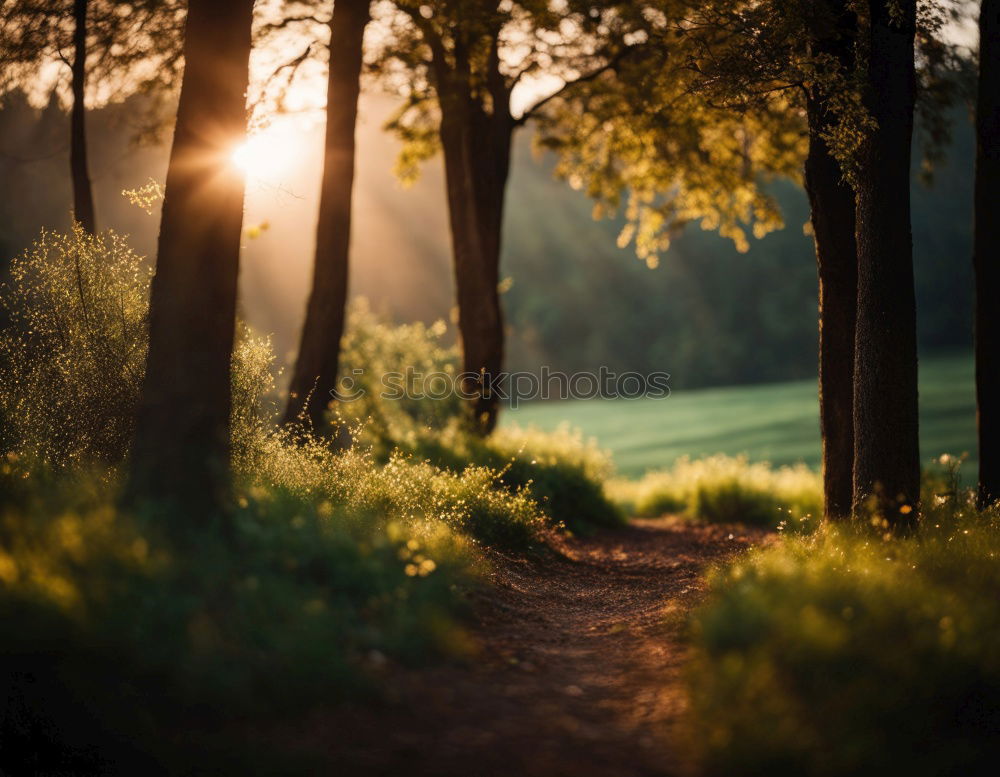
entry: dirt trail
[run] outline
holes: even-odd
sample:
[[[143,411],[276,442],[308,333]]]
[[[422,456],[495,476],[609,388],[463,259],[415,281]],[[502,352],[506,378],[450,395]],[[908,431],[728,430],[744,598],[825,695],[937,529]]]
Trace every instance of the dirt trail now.
[[[392,699],[375,709],[365,708],[316,720],[302,735],[309,750],[321,742],[342,775],[439,775],[443,777],[631,777],[684,774],[691,769],[677,753],[675,730],[685,702],[679,679],[685,652],[676,624],[698,599],[705,565],[764,539],[763,533],[742,528],[692,525],[678,521],[637,521],[625,530],[563,541],[558,560],[498,562],[493,588],[476,603],[476,635],[483,648],[472,662],[418,671],[402,671],[390,679]]]

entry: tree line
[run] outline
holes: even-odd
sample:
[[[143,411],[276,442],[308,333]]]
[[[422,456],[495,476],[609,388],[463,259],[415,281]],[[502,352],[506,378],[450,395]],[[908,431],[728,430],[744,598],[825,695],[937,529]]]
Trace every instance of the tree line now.
[[[233,342],[244,183],[229,162],[229,151],[246,135],[250,48],[274,30],[297,30],[304,41],[326,42],[329,55],[324,161],[313,280],[285,420],[324,434],[337,372],[346,298],[358,94],[366,76],[400,96],[401,108],[388,127],[404,140],[401,168],[406,175],[437,152],[443,155],[459,322],[471,431],[487,435],[496,424],[497,398],[490,384],[503,369],[504,325],[498,289],[501,235],[513,133],[530,123],[540,145],[556,152],[558,173],[593,198],[600,209],[625,212],[627,224],[621,238],[652,264],[677,232],[693,222],[732,239],[739,248],[783,224],[767,182],[776,177],[805,178],[820,281],[820,399],[826,515],[840,518],[870,507],[889,523],[907,525],[919,514],[916,323],[909,190],[915,111],[940,115],[955,90],[945,84],[955,59],[941,31],[958,9],[943,2],[904,0],[691,3],[675,0],[608,2],[565,0],[394,2],[283,3],[281,17],[255,29],[252,0],[190,0],[185,11],[173,2],[132,3],[128,15],[95,0],[47,5],[4,3],[4,86],[11,87],[47,57],[64,61],[72,72],[72,167],[76,218],[96,229],[86,170],[83,112],[86,78],[114,80],[144,57],[159,60],[163,86],[183,67],[151,298],[149,355],[131,462],[133,498],[175,502],[208,520],[225,502],[228,475],[229,363]],[[999,324],[989,306],[1000,283],[990,207],[997,198],[997,1],[983,0],[979,12],[975,193],[976,353],[981,505],[1000,496],[1000,412],[995,409],[1000,372],[991,356]],[[144,12],[164,30],[154,41],[135,33]],[[514,94],[533,84],[533,99],[515,107]],[[120,88],[152,88],[158,75]]]

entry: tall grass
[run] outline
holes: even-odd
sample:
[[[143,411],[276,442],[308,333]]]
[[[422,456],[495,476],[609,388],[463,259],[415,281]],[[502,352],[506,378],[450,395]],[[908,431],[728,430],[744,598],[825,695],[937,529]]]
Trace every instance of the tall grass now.
[[[681,458],[671,468],[650,472],[638,481],[616,480],[608,485],[609,494],[630,513],[639,516],[652,517],[670,513],[682,513],[694,519],[722,523],[742,523],[773,528],[804,529],[816,524],[822,516],[822,487],[820,475],[804,465],[774,468],[765,462],[749,462],[745,456],[733,457],[718,455],[702,459]]]
[[[133,432],[134,416],[144,369],[147,347],[148,294],[152,271],[129,247],[126,238],[111,231],[90,236],[77,223],[69,233],[43,231],[33,246],[10,263],[9,280],[0,287],[0,302],[10,322],[0,336],[0,412],[4,447],[43,465],[61,467],[94,463],[116,465],[125,457]],[[261,387],[270,381],[269,345],[241,325],[233,359],[234,432],[244,441],[257,424]]]
[[[914,777],[948,774],[992,774],[1000,751],[1000,612],[996,605],[1000,582],[1000,512],[976,513],[968,500],[954,494],[931,500],[917,532],[902,538],[868,525],[827,525],[810,536],[788,536],[774,547],[758,550],[712,573],[709,598],[693,620],[694,651],[688,677],[691,694],[692,742],[698,743],[706,773],[714,775],[798,774],[804,775],[905,774]]]
[[[439,398],[417,396],[422,376],[436,375],[455,376],[458,366],[456,349],[442,344],[446,329],[443,321],[429,327],[419,323],[394,327],[372,312],[364,300],[352,304],[342,348],[342,376],[359,398],[337,404],[337,422],[352,430],[357,443],[370,449],[378,459],[387,460],[398,451],[458,473],[470,465],[499,471],[498,483],[516,492],[523,489],[535,499],[553,524],[579,532],[622,525],[624,518],[620,510],[605,496],[603,485],[613,469],[608,455],[566,427],[549,434],[535,429],[505,428],[484,439],[470,432],[466,417],[467,405],[451,392]],[[407,397],[400,399],[384,399],[383,375],[409,374]]]
[[[377,691],[379,666],[387,660],[413,662],[466,650],[468,642],[462,631],[463,591],[475,584],[479,562],[468,540],[419,498],[407,505],[337,504],[261,480],[240,489],[230,534],[224,538],[208,530],[181,550],[165,539],[163,529],[114,509],[114,493],[99,471],[94,479],[51,477],[8,460],[3,477],[17,497],[0,518],[0,667],[6,685],[0,701],[0,772],[18,774],[32,763],[39,773],[183,773],[202,767],[203,754],[176,739],[190,724],[209,731],[222,728],[227,720],[296,715],[315,704]],[[352,475],[370,480],[383,476],[359,465]],[[468,514],[482,516],[481,508],[469,508]]]
[[[0,771],[61,773],[184,773],[203,766],[198,755],[172,737],[192,718],[209,728],[235,716],[299,714],[311,704],[377,690],[379,667],[387,661],[416,662],[469,648],[461,625],[466,592],[480,580],[486,546],[521,553],[539,544],[550,522],[526,487],[511,487],[495,469],[474,464],[446,470],[397,450],[378,456],[370,445],[337,451],[324,440],[290,435],[275,426],[273,358],[268,342],[243,331],[233,358],[234,511],[225,536],[209,528],[179,549],[159,517],[127,514],[116,508],[120,466],[127,456],[144,357],[149,274],[123,239],[111,233],[91,237],[78,229],[69,234],[44,233],[36,245],[13,263],[10,283],[1,292],[13,321],[0,335],[0,411],[6,433],[0,471],[5,499],[0,520],[0,660]]]

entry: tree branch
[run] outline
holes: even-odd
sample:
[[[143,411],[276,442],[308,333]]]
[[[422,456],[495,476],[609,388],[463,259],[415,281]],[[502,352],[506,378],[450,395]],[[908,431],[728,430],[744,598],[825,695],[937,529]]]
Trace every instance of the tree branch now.
[[[566,82],[560,87],[525,110],[514,122],[516,126],[522,126],[530,119],[537,115],[544,106],[579,84],[595,80],[605,73],[613,70],[630,54],[640,48],[642,44],[638,44],[623,48],[603,65],[585,74]]]

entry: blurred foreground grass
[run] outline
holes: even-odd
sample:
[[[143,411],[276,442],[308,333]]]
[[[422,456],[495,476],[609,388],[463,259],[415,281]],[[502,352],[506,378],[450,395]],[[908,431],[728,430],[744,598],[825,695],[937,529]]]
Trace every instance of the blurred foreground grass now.
[[[90,236],[77,229],[70,234],[44,233],[33,248],[14,261],[0,298],[11,320],[0,336],[0,410],[2,417],[0,543],[0,773],[74,774],[266,773],[264,754],[244,747],[238,767],[227,753],[217,768],[209,751],[227,744],[211,734],[233,720],[273,719],[304,714],[312,705],[380,692],[379,670],[386,662],[415,663],[470,651],[462,621],[466,594],[479,583],[491,553],[533,554],[561,524],[558,515],[583,481],[599,507],[618,520],[597,479],[604,459],[575,438],[508,434],[489,444],[465,441],[451,417],[436,422],[437,403],[396,407],[385,402],[357,420],[355,444],[345,450],[298,430],[278,429],[270,344],[243,329],[232,361],[234,487],[231,510],[211,526],[190,526],[186,516],[153,511],[134,514],[116,507],[144,364],[149,274],[123,238],[110,233]],[[372,327],[370,349],[396,350],[394,369],[414,363],[436,347],[429,332]],[[439,436],[451,429],[441,467],[402,444]],[[291,766],[278,763],[272,773],[287,774]]]
[[[794,774],[798,775],[897,774],[919,777],[994,774],[1000,751],[1000,614],[996,605],[1000,582],[1000,513],[974,511],[969,494],[934,496],[928,491],[927,509],[916,532],[902,538],[865,524],[826,525],[810,535],[785,536],[773,546],[754,550],[710,575],[710,593],[692,621],[693,657],[687,672],[691,701],[689,741],[699,751],[706,775]]]
[[[481,584],[488,565],[514,555],[541,554],[550,533],[618,526],[626,513],[683,512],[695,520],[813,529],[819,509],[820,478],[804,465],[775,468],[739,457],[681,458],[638,481],[613,480],[609,457],[575,431],[507,426],[485,441],[463,432],[463,406],[453,400],[362,401],[342,404],[338,422],[354,441],[347,448],[277,425],[272,356],[268,342],[242,329],[233,362],[234,505],[218,525],[178,533],[183,516],[122,512],[116,504],[144,362],[147,274],[122,237],[69,234],[48,233],[16,263],[0,297],[12,321],[0,337],[0,409],[4,434],[0,478],[5,499],[0,524],[0,774],[317,773],[246,741],[235,747],[219,734],[234,722],[297,718],[313,707],[380,692],[386,663],[412,665],[446,656],[475,656],[464,625],[467,594]],[[996,723],[996,552],[996,517],[975,517],[953,497],[926,496],[941,520],[905,541],[862,530],[822,529],[809,538],[789,538],[714,575],[712,598],[696,619],[693,706],[706,765],[732,775],[757,763],[777,773],[854,773],[865,758],[882,759],[932,732],[944,737],[948,756],[976,773],[980,732]],[[345,374],[360,364],[371,381],[407,365],[430,372],[455,370],[455,351],[440,345],[440,327],[390,326],[361,306],[354,308],[343,356]],[[759,438],[769,416],[782,439],[781,404],[764,411],[762,398],[730,409]],[[643,470],[656,464],[656,424],[617,414],[613,423],[651,441]],[[700,419],[728,441],[722,404],[707,402]],[[618,403],[661,413],[678,405],[667,403]]]

